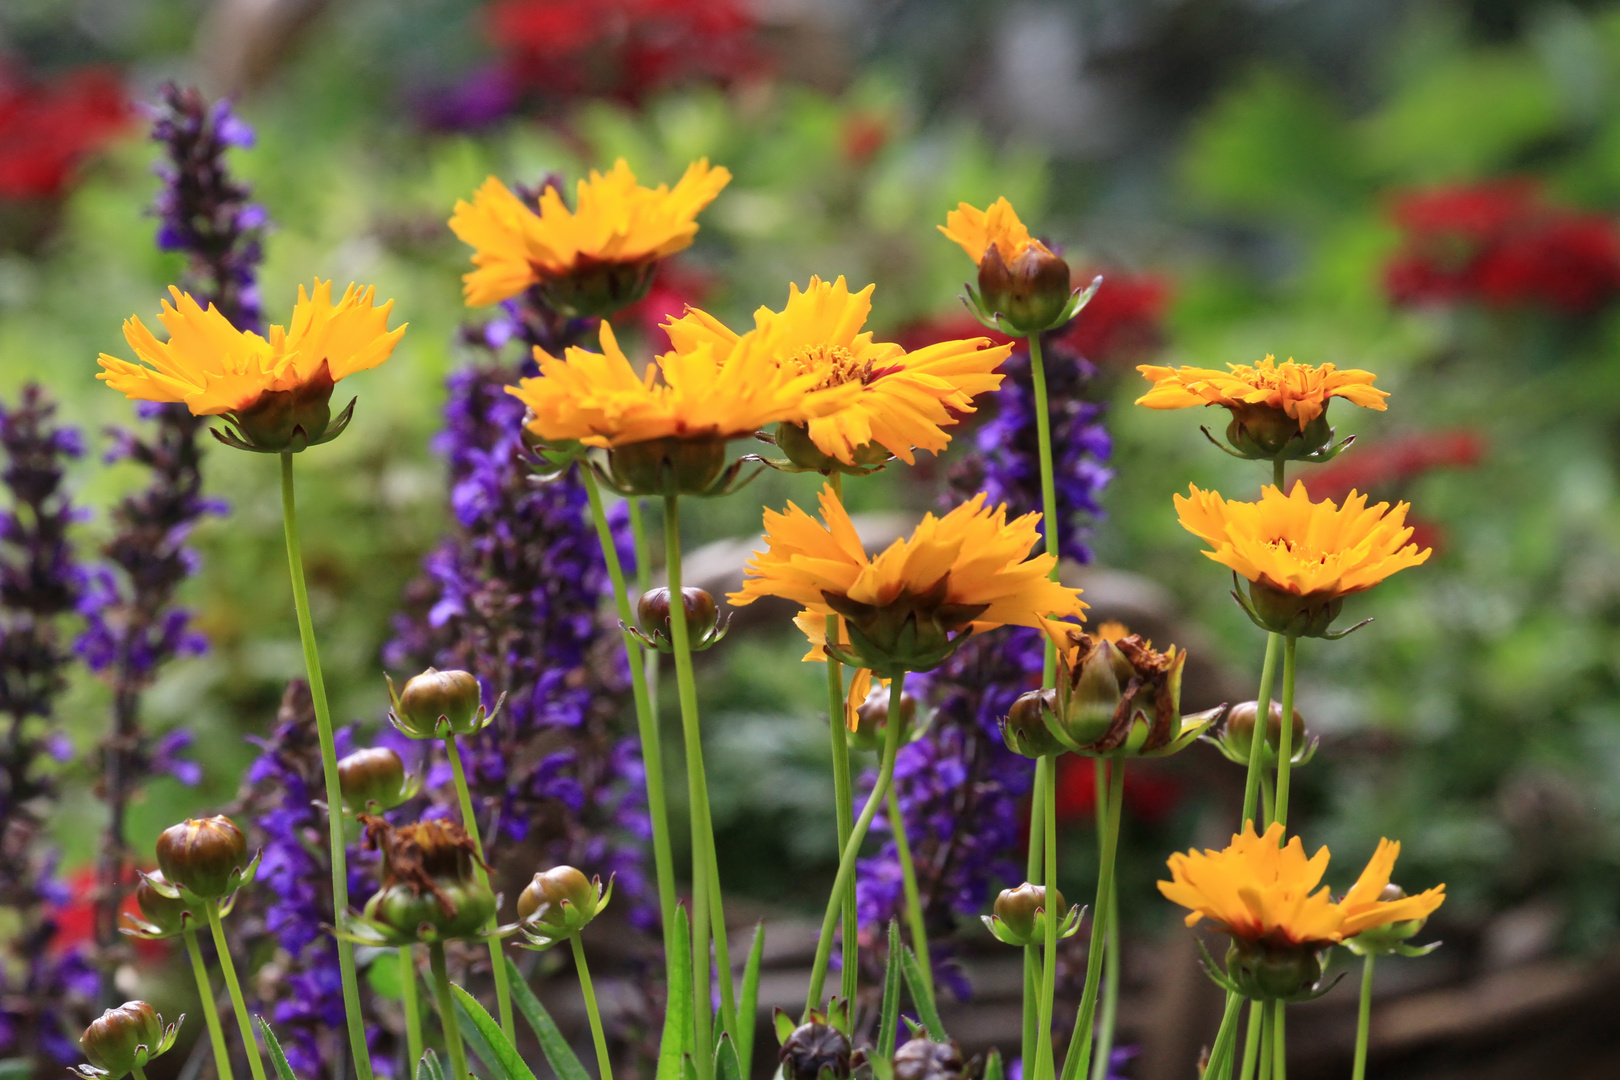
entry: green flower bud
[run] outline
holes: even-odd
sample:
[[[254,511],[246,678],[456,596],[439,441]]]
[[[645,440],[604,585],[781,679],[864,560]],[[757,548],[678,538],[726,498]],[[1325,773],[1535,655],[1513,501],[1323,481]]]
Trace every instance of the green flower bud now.
[[[718,642],[726,633],[726,626],[718,620],[716,601],[706,590],[691,586],[682,588],[683,606],[687,625],[689,646],[692,651],[703,651]],[[668,587],[659,587],[644,593],[637,603],[637,619],[642,642],[664,652],[673,652],[670,593]]]
[[[892,1061],[893,1080],[966,1080],[966,1068],[959,1045],[953,1041],[938,1044],[925,1037],[918,1037],[908,1041],[898,1048]]]
[[[998,896],[993,906],[993,912],[1011,932],[1025,938],[1033,938],[1037,931],[1037,915],[1043,918],[1047,908],[1045,887],[1026,882],[1015,889],[1003,890]],[[1065,908],[1065,903],[1061,893],[1054,890],[1056,907],[1061,913]]]
[[[1258,712],[1258,701],[1247,701],[1230,708],[1218,740],[1223,752],[1230,760],[1246,765],[1251,751]],[[1263,761],[1274,766],[1280,745],[1282,722],[1282,709],[1280,701],[1272,700],[1269,708]],[[1292,762],[1296,763],[1307,750],[1305,725],[1300,713],[1296,708],[1293,712],[1290,742]]]
[[[876,442],[869,442],[856,448],[852,454],[853,464],[847,464],[821,450],[810,437],[807,426],[790,422],[782,422],[775,430],[776,444],[787,460],[805,470],[830,474],[835,472],[856,475],[866,475],[891,460],[893,456],[887,448]]]
[[[1000,723],[1001,732],[1005,745],[1014,752],[1027,757],[1036,758],[1062,753],[1066,749],[1048,728],[1045,713],[1056,714],[1057,696],[1053,689],[1028,691],[1015,700],[1006,717]]]
[[[444,738],[453,735],[472,735],[487,725],[492,715],[483,706],[480,684],[473,674],[460,670],[441,671],[431,667],[407,681],[402,691],[395,695],[391,678],[387,682],[393,706],[389,720],[403,733],[415,739]]]
[[[398,754],[390,748],[376,747],[353,752],[338,762],[339,780],[344,802],[353,812],[380,813],[396,807],[414,795],[414,785],[407,780],[404,765]]]
[[[241,884],[247,865],[247,842],[241,830],[227,817],[218,815],[207,819],[189,819],[164,831],[156,843],[156,856],[164,876],[171,882],[205,900],[217,899],[233,891]]]
[[[190,910],[195,906],[183,897],[169,895],[174,886],[164,876],[160,870],[151,874],[142,874],[134,892],[135,900],[140,912],[140,918],[125,914],[131,925],[120,929],[124,934],[149,940],[155,940],[174,937],[188,929],[187,920],[189,916],[192,926],[202,923],[204,916]]]
[[[1345,596],[1326,592],[1301,595],[1260,581],[1249,582],[1246,609],[1258,625],[1265,629],[1290,637],[1334,637],[1343,635],[1329,629],[1342,610]]]
[[[544,949],[577,934],[606,907],[611,897],[611,884],[604,888],[599,877],[588,879],[576,868],[564,865],[535,874],[531,882],[518,897],[517,908],[520,922],[530,947]]]
[[[301,452],[308,447],[332,441],[347,427],[353,412],[354,401],[334,420],[331,413],[330,401],[335,385],[325,361],[310,378],[289,390],[266,390],[244,408],[225,414],[229,427],[226,431],[214,430],[216,439],[236,448],[265,453]]]
[[[1332,441],[1335,432],[1327,423],[1327,400],[1323,401],[1323,411],[1302,430],[1297,419],[1288,415],[1284,409],[1265,403],[1227,405],[1231,418],[1225,434],[1227,442],[1240,456],[1253,460],[1296,460],[1324,452]]]
[[[1089,746],[1102,738],[1113,724],[1115,713],[1122,699],[1123,686],[1114,661],[1118,651],[1113,644],[1105,639],[1096,639],[1093,647],[1081,663],[1077,671],[1072,672],[1062,699],[1062,726],[1073,742],[1081,746]]]
[[[852,1046],[847,1036],[829,1024],[813,1021],[797,1026],[782,1044],[778,1054],[784,1080],[846,1080],[851,1074]]]
[[[985,310],[1000,315],[1021,334],[1027,335],[1055,328],[1071,297],[1071,274],[1067,262],[1035,242],[1017,254],[1009,266],[994,243],[989,245],[979,263],[978,272],[979,297]]]
[[[401,941],[439,941],[477,937],[481,929],[495,913],[496,901],[492,890],[474,880],[435,879],[435,891],[418,891],[411,883],[400,882],[382,889],[369,900],[362,915],[365,919],[392,932]]]
[[[626,495],[661,496],[668,494],[707,495],[726,474],[727,440],[719,437],[686,439],[675,437],[665,437],[616,446],[609,451],[609,472],[614,485]]]
[[[1423,955],[1438,947],[1438,942],[1427,946],[1415,947],[1405,944],[1424,928],[1428,917],[1414,919],[1372,927],[1344,941],[1345,946],[1358,956],[1400,954],[1410,956]],[[1381,902],[1391,902],[1405,898],[1407,894],[1401,887],[1392,883],[1386,886],[1379,898]]]
[[[568,272],[560,275],[541,275],[536,288],[549,308],[571,318],[606,318],[646,297],[655,276],[659,259],[652,257],[632,262],[596,259],[580,255]]]
[[[89,1064],[94,1071],[77,1070],[81,1076],[89,1075],[118,1080],[167,1050],[172,1045],[180,1020],[166,1029],[160,1015],[145,1001],[130,1001],[114,1009],[108,1009],[85,1030],[80,1041]]]
[[[1310,997],[1323,975],[1322,954],[1310,946],[1281,944],[1276,945],[1234,937],[1226,957],[1227,973],[1242,995],[1252,1000],[1267,1001],[1290,1001]]]

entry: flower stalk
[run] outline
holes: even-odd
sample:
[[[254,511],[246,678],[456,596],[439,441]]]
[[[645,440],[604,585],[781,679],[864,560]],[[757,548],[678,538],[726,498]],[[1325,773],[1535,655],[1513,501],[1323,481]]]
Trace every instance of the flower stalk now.
[[[1291,720],[1294,710],[1297,636],[1289,636],[1285,638],[1283,671],[1282,714],[1285,721],[1280,726],[1274,820],[1286,826],[1290,792],[1290,775],[1293,753],[1292,741],[1293,727]],[[1257,731],[1254,743],[1259,746],[1266,741],[1257,721]]]
[[[1105,948],[1103,984],[1101,994],[1101,1015],[1091,1071],[1091,1080],[1108,1080],[1117,1021],[1121,974],[1120,931],[1118,897],[1118,880],[1112,883],[1107,900],[1107,934]],[[1095,780],[1094,789],[1099,852],[1106,842],[1108,764],[1104,758],[1098,758],[1093,761]]]
[[[1124,759],[1116,759],[1110,763],[1108,780],[1107,821],[1099,863],[1099,874],[1087,963],[1087,972],[1071,1044],[1063,1073],[1063,1080],[1075,1080],[1089,1076],[1093,1045],[1094,1025],[1103,958],[1105,953],[1111,911],[1106,901],[1114,888],[1114,874],[1123,798]]]
[[[261,1054],[256,1040],[250,1015],[247,1009],[221,921],[218,898],[202,901],[227,988],[237,1020],[253,1080],[267,1080]],[[212,1009],[212,1001],[204,1001],[205,1012]]]
[[[483,889],[492,891],[486,866],[486,859],[462,761],[453,732],[447,732],[444,739],[464,826],[472,842],[477,857],[473,864],[475,878]],[[511,1000],[511,992],[500,938],[491,936],[488,944],[497,998],[498,1011],[503,1033],[511,1040],[516,1040],[515,1020]],[[497,920],[493,912],[485,925],[485,930],[494,930]]]
[[[931,1000],[936,997],[926,927],[921,907],[918,882],[904,820],[895,789],[891,784],[887,799],[887,808],[898,860],[902,873],[902,883],[908,926],[912,940],[912,947],[918,958],[926,993]],[[846,984],[853,981],[846,976]]]
[[[612,1069],[604,1030],[580,934],[575,933],[570,939],[579,980],[590,1023],[599,1071],[599,1080],[612,1080]]]
[[[200,1005],[211,1044],[218,1080],[234,1080],[229,1053],[225,1040],[208,974],[194,930],[187,929],[182,934],[199,995]]]
[[[1364,958],[1359,998],[1358,1021],[1355,1043],[1352,1080],[1365,1080],[1370,1030],[1370,1019],[1374,964],[1376,954],[1369,951]]]
[[[409,1071],[414,1072],[424,1053],[423,1034],[417,988],[417,973],[413,945],[407,944],[399,946],[398,959],[401,980],[402,1000],[406,1031]]]
[[[1044,785],[1035,792],[1035,801],[1040,805],[1044,817],[1043,838],[1043,865],[1045,877],[1046,900],[1043,923],[1043,959],[1037,1035],[1040,1057],[1038,1076],[1046,1080],[1057,1080],[1055,1053],[1052,1043],[1052,1018],[1055,1002],[1057,958],[1058,924],[1065,914],[1061,903],[1057,902],[1056,857],[1056,755],[1049,755],[1044,772]],[[1104,919],[1104,907],[1094,907],[1099,919],[1094,920],[1093,949],[1098,949],[1096,928]],[[1091,972],[1088,964],[1088,989],[1092,986]],[[1100,887],[1099,897],[1105,895]]]
[[[1252,738],[1246,776],[1244,804],[1240,823],[1258,820],[1256,816],[1260,793],[1263,753],[1262,748],[1265,742],[1265,718],[1269,717],[1278,651],[1282,641],[1282,634],[1269,632],[1257,699],[1257,715],[1256,735]],[[1291,726],[1287,723],[1283,723],[1283,729]]]
[[[429,944],[430,967],[436,1004],[439,1013],[453,1080],[470,1080],[465,1049],[456,1017],[454,1002],[448,975],[443,942],[435,940]]]

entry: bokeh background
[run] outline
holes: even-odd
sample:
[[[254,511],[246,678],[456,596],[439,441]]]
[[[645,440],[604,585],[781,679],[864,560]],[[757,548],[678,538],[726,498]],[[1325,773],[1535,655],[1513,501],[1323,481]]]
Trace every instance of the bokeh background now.
[[[426,556],[450,525],[441,432],[448,375],[488,357],[466,331],[458,280],[468,254],[444,226],[452,205],[490,174],[526,184],[627,158],[645,182],[671,181],[702,155],[736,176],[622,330],[643,356],[662,343],[658,321],[694,301],[735,325],[813,274],[876,282],[874,327],[912,343],[972,332],[956,297],[972,266],[934,228],[951,206],[1006,196],[1080,274],[1103,273],[1104,287],[1059,352],[1106,434],[1084,456],[1102,513],[1085,515],[1090,564],[1071,568],[1099,610],[1191,646],[1200,665],[1189,706],[1252,696],[1264,640],[1228,598],[1223,574],[1176,525],[1169,497],[1192,482],[1243,497],[1261,478],[1204,441],[1197,416],[1136,410],[1137,363],[1249,364],[1266,355],[1373,370],[1392,395],[1386,414],[1335,407],[1333,418],[1358,446],[1305,476],[1313,494],[1407,500],[1433,560],[1350,604],[1374,624],[1343,642],[1303,645],[1299,707],[1321,751],[1298,776],[1301,831],[1354,863],[1384,834],[1403,839],[1402,880],[1448,886],[1433,958],[1385,965],[1378,1053],[1388,1076],[1613,1076],[1620,898],[1620,9],[1604,3],[1172,0],[1005,4],[962,0],[10,0],[0,7],[0,400],[41,383],[87,444],[68,481],[84,513],[73,534],[87,562],[113,532],[109,509],[146,480],[139,463],[102,461],[134,407],[93,380],[98,351],[126,355],[119,321],[152,313],[185,259],[154,244],[155,148],[142,109],[170,79],[230,98],[256,137],[228,157],[269,218],[260,291],[269,321],[284,321],[297,285],[317,277],[373,283],[412,327],[390,363],[355,380],[360,410],[348,435],[301,460],[306,548],[335,713],[365,734],[382,723],[384,652]],[[228,505],[189,535],[196,568],[179,593],[208,651],[166,664],[141,706],[150,731],[190,731],[193,747],[131,805],[126,834],[138,849],[178,816],[232,801],[301,661],[286,578],[272,461],[212,446],[202,464],[206,492]],[[723,871],[739,911],[793,928],[818,911],[836,860],[820,679],[780,620],[765,620],[705,656],[706,723]],[[1184,1076],[1210,1022],[1188,939],[1150,885],[1170,849],[1218,840],[1231,811],[1236,769],[1201,746],[1135,780],[1126,829],[1126,1076]],[[103,821],[95,765],[112,703],[106,682],[78,666],[56,712],[64,736],[49,834],[66,881],[90,865]],[[691,516],[686,541],[720,584],[757,528],[759,505],[813,499],[814,479],[773,474]],[[996,412],[989,401],[944,458],[851,483],[852,503],[877,526],[939,506],[952,471]],[[1011,999],[977,925],[940,903],[973,999],[954,1006],[967,1041],[992,1042]],[[1342,1067],[1352,990],[1301,1011],[1301,1069]],[[1064,785],[1071,896],[1089,895],[1089,775],[1077,770]],[[61,944],[88,931],[85,913],[64,908]],[[772,958],[786,981],[800,962],[786,943]]]

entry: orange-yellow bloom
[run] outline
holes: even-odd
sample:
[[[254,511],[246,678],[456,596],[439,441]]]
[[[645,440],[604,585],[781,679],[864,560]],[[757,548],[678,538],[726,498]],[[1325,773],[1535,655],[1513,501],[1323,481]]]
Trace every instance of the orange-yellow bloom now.
[[[1182,526],[1215,548],[1203,553],[1249,580],[1274,591],[1327,601],[1371,588],[1397,571],[1424,563],[1432,552],[1407,542],[1414,531],[1404,523],[1409,504],[1366,506],[1366,496],[1352,492],[1341,507],[1328,500],[1312,502],[1300,481],[1286,497],[1274,486],[1265,487],[1258,503],[1226,501],[1217,493],[1190,487],[1190,498],[1173,497]]]
[[[463,276],[467,306],[484,306],[514,296],[535,284],[578,276],[591,277],[590,288],[600,293],[595,299],[621,306],[647,287],[654,262],[689,246],[698,230],[696,216],[729,183],[731,173],[721,167],[711,168],[706,159],[693,163],[673,189],[664,184],[652,189],[640,186],[625,160],[620,159],[606,175],[593,171],[577,184],[576,207],[570,212],[557,189],[549,186],[540,194],[538,214],[492,175],[477,191],[472,202],[458,201],[449,225],[458,237],[476,250],[471,258],[477,269]]]
[[[947,214],[946,224],[938,227],[943,234],[956,243],[978,264],[983,258],[988,248],[994,245],[1004,263],[1011,266],[1016,258],[1032,248],[1045,255],[1052,254],[1039,240],[1033,238],[1008,200],[1003,196],[982,211],[964,202]]]
[[[1290,358],[1279,366],[1270,354],[1256,366],[1227,364],[1228,371],[1191,367],[1174,368],[1143,364],[1137,368],[1154,386],[1135,403],[1153,409],[1176,409],[1215,404],[1235,411],[1260,406],[1282,411],[1289,419],[1296,421],[1301,432],[1326,409],[1330,397],[1340,397],[1358,405],[1383,412],[1388,393],[1372,387],[1377,375],[1358,369],[1337,370],[1332,363],[1315,367],[1299,364]]]
[[[852,295],[842,275],[830,284],[814,277],[802,293],[795,283],[782,312],[762,307],[755,312],[755,328],[739,336],[706,312],[694,309],[665,326],[677,350],[685,352],[707,345],[721,363],[741,358],[754,365],[764,357],[795,375],[811,375],[818,389],[853,384],[860,389],[845,406],[808,422],[808,435],[818,451],[849,466],[867,458],[862,449],[874,443],[911,465],[914,448],[938,453],[951,439],[943,428],[957,423],[955,414],[973,412],[972,397],[998,388],[1003,377],[995,371],[1011,350],[1011,345],[993,346],[986,337],[940,342],[908,354],[897,344],[873,342],[873,333],[861,331],[871,309],[872,284]]]
[[[1378,926],[1427,917],[1444,902],[1444,884],[1410,897],[1388,901],[1381,899],[1400,851],[1400,843],[1382,839],[1375,854],[1350,891],[1336,903],[1325,886],[1318,889],[1331,857],[1325,846],[1308,859],[1297,835],[1283,845],[1284,827],[1274,822],[1263,836],[1256,836],[1251,822],[1225,849],[1174,853],[1167,861],[1173,880],[1157,882],[1163,896],[1191,910],[1185,921],[1190,927],[1206,917],[1235,938],[1277,946],[1326,947]]]
[[[339,302],[332,304],[330,282],[316,281],[310,294],[301,285],[289,328],[271,325],[268,337],[238,330],[212,305],[206,311],[190,296],[171,286],[172,305],[164,300],[159,318],[170,338],[161,343],[137,316],[124,322],[124,337],[146,366],[101,353],[99,378],[131,399],[184,403],[194,416],[219,415],[245,411],[267,392],[294,391],[325,380],[328,395],[331,383],[386,361],[407,327],[386,330],[392,302],[373,308],[374,287],[362,290],[351,284]]]

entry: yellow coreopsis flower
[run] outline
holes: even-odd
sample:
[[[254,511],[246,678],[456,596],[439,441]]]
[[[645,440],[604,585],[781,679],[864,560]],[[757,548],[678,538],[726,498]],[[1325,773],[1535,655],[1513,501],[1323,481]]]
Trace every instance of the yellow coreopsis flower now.
[[[650,285],[657,261],[689,246],[698,230],[696,216],[728,183],[732,174],[703,160],[693,163],[674,187],[647,188],[638,184],[626,161],[620,158],[606,175],[594,170],[577,185],[574,210],[567,209],[557,188],[548,186],[539,194],[537,211],[492,175],[477,191],[472,202],[458,201],[449,225],[458,237],[476,250],[471,259],[478,269],[463,276],[467,306],[491,305],[539,284],[549,305],[569,316],[605,316],[641,298]]]
[[[531,410],[526,428],[545,443],[609,448],[614,481],[624,490],[647,494],[666,494],[666,469],[678,492],[696,494],[710,491],[725,469],[725,443],[781,421],[804,421],[840,407],[859,389],[854,386],[818,388],[814,373],[796,373],[761,353],[741,353],[718,359],[708,343],[664,353],[640,376],[619,346],[607,322],[600,327],[601,354],[570,346],[562,359],[535,349],[541,373],[507,389]]]
[[[817,388],[853,385],[860,389],[845,406],[805,424],[785,423],[777,430],[778,443],[792,462],[819,471],[873,465],[892,455],[914,464],[914,448],[939,453],[951,438],[942,428],[956,424],[956,414],[973,412],[972,397],[998,388],[1003,377],[995,370],[1011,351],[1011,345],[995,346],[986,338],[946,341],[909,353],[897,344],[874,342],[871,331],[863,332],[875,285],[852,294],[842,275],[830,284],[814,277],[802,293],[795,283],[781,312],[762,307],[755,312],[755,328],[739,336],[707,313],[694,308],[665,327],[678,351],[691,351],[707,344],[721,361],[746,357],[754,364],[763,356],[794,374],[813,376]]]
[[[1053,254],[1037,239],[1033,238],[1009,201],[1001,196],[984,211],[964,202],[947,214],[946,224],[938,227],[941,233],[959,245],[976,264],[980,263],[993,245],[1004,264],[1010,265],[1019,257],[1032,249],[1047,255]]]
[[[137,316],[124,322],[124,336],[144,365],[101,353],[99,378],[131,399],[184,403],[194,416],[225,416],[237,430],[222,440],[242,448],[270,452],[294,451],[335,438],[347,424],[353,405],[333,422],[328,405],[334,384],[349,375],[379,365],[390,355],[407,328],[386,329],[393,301],[374,308],[374,289],[350,285],[336,305],[331,300],[331,283],[317,280],[308,294],[301,285],[289,326],[271,325],[268,337],[237,329],[212,305],[206,311],[190,296],[171,286],[172,305],[164,300],[159,318],[170,338],[161,343]]]
[[[1298,459],[1326,460],[1332,454],[1325,454],[1333,434],[1324,417],[1331,398],[1338,397],[1365,408],[1383,411],[1388,392],[1374,388],[1375,374],[1359,369],[1340,370],[1330,363],[1314,367],[1287,360],[1279,366],[1270,354],[1255,366],[1227,364],[1228,370],[1141,365],[1137,368],[1154,386],[1135,403],[1152,409],[1177,409],[1209,405],[1223,406],[1232,414],[1226,439],[1241,456],[1259,459]]]
[[[1173,497],[1182,526],[1215,548],[1203,554],[1251,582],[1247,611],[1265,629],[1296,636],[1341,636],[1327,631],[1347,595],[1369,589],[1394,573],[1425,562],[1432,551],[1407,542],[1414,531],[1404,523],[1409,504],[1367,506],[1366,496],[1352,492],[1341,507],[1328,500],[1312,502],[1302,482],[1297,482],[1288,497],[1268,484],[1257,503],[1226,501],[1217,493],[1190,487],[1190,497]]]
[[[1049,580],[1053,555],[1027,556],[1037,543],[1039,514],[1031,513],[1008,523],[1004,506],[988,509],[983,492],[940,518],[928,513],[909,538],[897,540],[875,558],[869,558],[843,505],[828,484],[820,493],[821,523],[790,502],[786,513],[765,512],[767,549],[750,561],[743,588],[728,599],[740,607],[764,596],[781,596],[804,606],[798,621],[813,644],[807,660],[822,659],[828,647],[843,662],[887,676],[902,671],[927,671],[938,665],[970,634],[1005,625],[1035,626],[1055,635],[1069,628],[1059,620],[1083,615],[1078,591]],[[825,620],[832,614],[841,618],[840,642],[825,642]]]
[[[1070,268],[1065,261],[1032,236],[1008,200],[1002,197],[982,211],[965,202],[949,213],[940,231],[964,250],[978,267],[978,293],[969,288],[968,306],[983,323],[1010,334],[1027,336],[1060,326],[1072,319],[1089,299],[1100,279],[1086,292],[1071,289]]]

